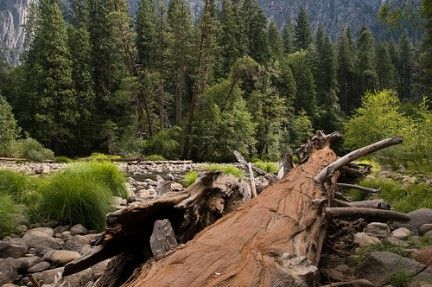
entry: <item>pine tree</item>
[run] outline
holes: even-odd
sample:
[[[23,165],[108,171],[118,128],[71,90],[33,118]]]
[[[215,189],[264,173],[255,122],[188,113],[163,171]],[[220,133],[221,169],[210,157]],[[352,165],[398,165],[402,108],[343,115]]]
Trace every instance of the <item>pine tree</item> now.
[[[374,91],[378,86],[378,82],[377,75],[375,67],[375,45],[373,36],[369,29],[364,26],[361,31],[360,36],[358,42],[358,52],[357,67],[359,86],[360,98],[364,92],[369,91]],[[356,102],[357,107],[361,102]]]
[[[141,0],[138,7],[138,13],[137,11],[135,30],[136,28],[136,37],[135,41],[138,52],[138,58],[139,64],[146,68],[151,69],[155,67],[155,54],[157,53],[156,38],[156,13],[153,0]]]
[[[356,103],[361,102],[353,97],[358,93],[355,89],[356,87],[356,76],[355,61],[356,63],[355,47],[352,42],[351,35],[349,29],[346,29],[340,36],[338,42],[338,69],[337,76],[339,87],[339,99],[342,111],[346,114],[349,115],[355,107]]]
[[[271,56],[275,59],[279,59],[282,55],[283,50],[282,41],[281,37],[280,37],[278,29],[275,23],[276,22],[271,21],[268,30],[268,40]]]
[[[305,9],[304,10],[303,6],[298,15],[296,24],[294,32],[294,41],[296,50],[304,49],[304,50],[309,48],[309,47],[312,43],[312,30],[309,17]]]
[[[412,100],[413,94],[413,84],[414,62],[413,64],[414,58],[414,48],[411,43],[408,39],[406,35],[403,35],[400,40],[400,54],[399,77],[399,85],[398,90],[399,96],[401,100],[406,101]]]
[[[380,43],[377,48],[376,57],[376,67],[377,75],[378,79],[379,89],[392,89],[396,88],[396,69],[392,62],[391,57],[387,43]]]
[[[317,32],[316,42],[317,56],[317,66],[315,72],[315,79],[317,87],[317,100],[322,112],[319,119],[318,128],[330,132],[341,128],[341,112],[337,95],[338,91],[337,72],[337,60],[335,48],[328,35],[325,34],[322,26],[320,26]]]
[[[177,125],[181,125],[183,120],[183,110],[184,106],[183,101],[186,95],[188,65],[190,65],[191,60],[192,38],[192,24],[190,8],[187,2],[183,0],[173,0],[170,4],[168,12],[168,20],[169,30],[172,36],[169,53],[170,76],[169,76],[171,84],[170,90],[175,99],[175,122]]]
[[[60,0],[41,0],[38,5],[38,17],[35,28],[35,34],[26,59],[26,74],[28,86],[28,93],[25,100],[28,116],[22,126],[35,138],[58,153],[69,153],[73,150],[74,136],[71,130],[76,123],[79,111],[76,106],[76,99],[74,95],[72,77],[72,64],[67,45],[67,33],[62,13],[60,7]]]
[[[294,29],[293,27],[290,19],[288,19],[285,24],[282,31],[282,37],[283,51],[285,54],[289,54],[293,52],[294,50],[294,36],[293,38]]]
[[[423,38],[421,58],[422,73],[421,78],[423,85],[423,92],[428,95],[429,98],[431,98],[432,92],[432,84],[431,86],[432,80],[432,4],[430,0],[422,0],[422,15],[425,20],[425,34]]]

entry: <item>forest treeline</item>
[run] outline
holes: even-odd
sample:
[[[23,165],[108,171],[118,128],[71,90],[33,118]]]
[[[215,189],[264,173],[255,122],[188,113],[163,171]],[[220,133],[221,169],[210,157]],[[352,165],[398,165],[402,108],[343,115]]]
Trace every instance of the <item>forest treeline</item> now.
[[[31,137],[53,150],[56,154],[81,155],[97,151],[123,155],[160,154],[168,158],[190,158],[195,160],[218,161],[232,160],[232,151],[237,150],[251,157],[275,160],[289,147],[299,144],[316,128],[329,132],[342,129],[344,121],[360,107],[365,91],[396,90],[400,101],[406,105],[415,105],[427,95],[432,95],[432,5],[424,1],[422,9],[426,32],[421,43],[411,43],[409,35],[388,41],[376,42],[367,26],[358,31],[342,30],[337,39],[332,39],[321,26],[313,31],[307,12],[302,9],[296,19],[288,20],[281,29],[264,15],[256,0],[231,1],[223,0],[221,9],[216,8],[214,0],[205,0],[202,15],[194,23],[187,0],[172,0],[166,5],[164,0],[141,0],[136,18],[131,20],[126,0],[72,0],[70,20],[65,22],[60,0],[40,0],[38,5],[32,7],[26,26],[27,43],[22,65],[15,67],[0,66],[0,79],[3,110],[14,112],[5,122],[10,123],[8,139]],[[4,147],[1,153],[8,153]]]

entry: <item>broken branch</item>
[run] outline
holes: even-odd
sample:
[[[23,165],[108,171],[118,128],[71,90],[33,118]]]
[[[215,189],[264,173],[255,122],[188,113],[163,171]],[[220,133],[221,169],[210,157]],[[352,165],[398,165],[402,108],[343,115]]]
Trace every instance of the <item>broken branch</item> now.
[[[354,189],[365,192],[370,193],[377,193],[382,190],[381,189],[377,189],[369,188],[357,185],[344,183],[337,183],[337,187],[344,188],[349,188]]]
[[[373,220],[378,220],[376,221],[382,220],[386,221],[389,220],[393,220],[403,222],[409,221],[409,217],[405,214],[394,211],[388,210],[369,208],[345,207],[338,207],[334,208],[325,208],[325,214],[331,218],[363,218]]]

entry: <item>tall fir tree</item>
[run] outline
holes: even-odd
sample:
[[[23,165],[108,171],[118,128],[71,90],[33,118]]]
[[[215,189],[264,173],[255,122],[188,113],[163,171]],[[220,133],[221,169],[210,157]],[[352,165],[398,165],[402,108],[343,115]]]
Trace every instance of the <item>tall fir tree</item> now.
[[[378,81],[378,89],[396,89],[396,69],[393,64],[389,50],[388,43],[383,42],[378,45],[376,52],[376,69]]]
[[[421,53],[421,66],[422,70],[421,74],[421,78],[423,85],[422,92],[430,99],[432,99],[432,46],[432,4],[430,0],[422,0],[422,15],[424,19],[425,27],[425,33],[423,39]]]
[[[361,29],[359,40],[358,38],[358,50],[357,67],[359,87],[358,90],[360,94],[358,98],[358,102],[356,102],[356,106],[359,106],[361,97],[366,91],[373,91],[378,88],[378,80],[376,71],[375,66],[376,68],[375,59],[376,59],[375,52],[375,43],[374,38],[371,32],[366,26]]]
[[[309,48],[313,41],[312,36],[312,30],[310,20],[308,15],[305,9],[302,7],[298,15],[295,27],[294,33],[294,37],[295,49],[297,50],[304,49],[304,50]]]
[[[27,55],[25,64],[28,93],[25,97],[24,102],[28,113],[22,124],[26,131],[38,140],[58,153],[70,154],[73,150],[74,136],[72,130],[78,117],[79,111],[77,110],[76,99],[74,95],[72,77],[72,64],[67,44],[67,34],[65,24],[60,6],[60,0],[41,0],[38,5],[38,17],[35,23],[34,32],[34,38]]]
[[[350,31],[347,27],[342,33],[339,38],[338,43],[338,69],[337,76],[339,88],[339,99],[341,108],[343,112],[347,115],[349,115],[355,107],[355,106],[359,101],[354,98],[357,93],[356,88],[356,70],[355,66],[356,60],[356,52],[355,47],[352,40]]]
[[[403,35],[400,40],[400,59],[399,68],[399,85],[398,90],[399,96],[402,101],[408,101],[413,100],[413,88],[414,76],[413,78],[414,70],[414,48],[412,44],[406,35]]]
[[[136,33],[135,41],[138,53],[138,60],[139,64],[146,68],[151,69],[155,67],[155,54],[157,53],[156,38],[157,29],[156,24],[156,13],[154,5],[155,0],[141,0],[139,3],[136,19],[135,29]]]
[[[188,76],[188,67],[191,63],[192,35],[192,27],[191,12],[188,3],[183,0],[173,0],[170,4],[168,12],[168,23],[172,39],[169,49],[169,64],[171,84],[170,90],[175,99],[175,123],[181,126],[183,119],[184,100],[186,95]]]
[[[294,50],[294,29],[290,19],[288,19],[285,24],[282,30],[282,39],[283,51],[285,54],[289,54],[293,52]]]
[[[318,128],[330,132],[341,128],[341,112],[337,95],[338,91],[337,72],[337,58],[335,49],[328,35],[324,31],[323,27],[321,25],[317,32],[316,40],[317,64],[315,71],[315,79],[317,87],[317,99],[321,112],[319,119]]]
[[[268,30],[268,42],[269,44],[271,57],[275,59],[279,59],[282,55],[283,51],[283,47],[282,40],[275,22],[271,21]]]

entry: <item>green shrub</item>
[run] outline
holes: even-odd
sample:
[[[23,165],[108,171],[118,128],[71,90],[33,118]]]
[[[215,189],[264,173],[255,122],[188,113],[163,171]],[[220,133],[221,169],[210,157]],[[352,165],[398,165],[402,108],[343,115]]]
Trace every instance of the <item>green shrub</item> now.
[[[276,163],[272,162],[256,161],[252,163],[260,169],[261,169],[269,173],[273,173],[274,174],[278,173],[279,169],[279,167]]]
[[[19,172],[3,169],[5,170],[0,170],[0,193],[5,194],[12,196],[15,201],[20,202],[23,197],[24,197],[26,192],[30,190],[32,185],[30,177]]]
[[[182,147],[181,143],[183,140],[182,136],[183,130],[179,127],[175,126],[173,127],[164,129],[160,131],[155,134],[149,139],[143,142],[143,154],[159,154],[166,158],[171,159],[175,159],[180,157]]]
[[[210,164],[212,165],[207,165],[202,168],[203,170],[208,171],[219,171],[228,174],[241,178],[245,176],[245,172],[242,170],[234,166],[229,165],[215,164]]]
[[[0,96],[0,152],[0,156],[10,156],[13,148],[13,144],[19,132],[19,129],[17,125],[16,121],[12,112],[12,108],[11,107],[4,97]]]
[[[34,161],[39,162],[47,160],[54,160],[54,152],[46,148],[40,143],[36,140],[31,138],[16,141],[14,146],[15,156],[21,157]]]
[[[200,174],[196,171],[191,171],[187,172],[183,180],[183,186],[187,187],[193,184],[197,179],[199,175]]]
[[[149,161],[162,161],[166,160],[162,155],[154,154],[146,156],[145,155],[145,159]]]
[[[55,162],[58,163],[69,163],[73,161],[69,158],[65,156],[58,156],[56,157],[55,158]]]
[[[111,155],[95,152],[97,153],[93,153],[88,157],[83,159],[90,160],[106,161],[120,159],[121,157],[122,156],[115,155]]]
[[[22,208],[14,202],[12,196],[4,194],[0,194],[0,207],[1,205],[0,212],[0,237],[7,235],[15,231],[18,224],[17,219],[21,217],[21,212]]]

